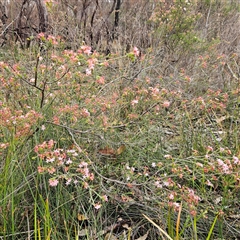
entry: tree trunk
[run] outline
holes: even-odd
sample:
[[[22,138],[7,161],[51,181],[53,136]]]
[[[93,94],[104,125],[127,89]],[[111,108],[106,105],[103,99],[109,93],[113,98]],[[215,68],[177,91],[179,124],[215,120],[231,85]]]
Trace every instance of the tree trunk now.
[[[120,12],[121,0],[117,0],[115,8],[114,24],[113,32],[112,33],[112,39],[118,38],[117,37],[117,30],[119,23],[119,16]]]
[[[47,9],[43,1],[44,0],[36,0],[38,12],[39,20],[39,32],[47,32],[48,28],[48,14]]]

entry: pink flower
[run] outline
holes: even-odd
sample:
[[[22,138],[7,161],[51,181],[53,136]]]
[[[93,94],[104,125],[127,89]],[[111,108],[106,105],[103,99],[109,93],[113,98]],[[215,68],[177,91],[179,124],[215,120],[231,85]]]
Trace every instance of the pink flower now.
[[[84,180],[85,178],[89,178],[90,175],[89,170],[88,168],[85,168],[81,171],[83,175]]]
[[[94,69],[95,64],[97,63],[97,59],[95,58],[91,58],[87,60],[89,69],[91,70]]]
[[[138,100],[136,99],[131,101],[131,105],[133,106],[137,104],[138,104]]]
[[[48,149],[51,149],[54,145],[54,141],[52,139],[48,141]]]
[[[42,40],[45,39],[45,34],[42,32],[38,34],[37,37],[38,38]]]
[[[108,202],[108,196],[107,195],[103,195],[102,198],[105,202]]]
[[[191,210],[190,213],[192,216],[196,216],[197,213],[196,210]]]
[[[172,159],[172,156],[168,154],[167,154],[163,156],[165,157],[164,158],[168,159]]]
[[[38,168],[38,173],[42,173],[46,170],[44,169],[46,168],[39,166],[38,166],[37,170]]]
[[[100,209],[102,205],[100,203],[96,203],[94,206],[94,208],[98,210],[99,209]]]
[[[188,197],[187,195],[188,199],[187,201],[190,203],[193,203],[197,205],[200,200],[201,200],[199,196],[195,195],[195,193],[193,189],[188,188]]]
[[[163,184],[165,186],[170,186],[170,183],[168,181],[164,181]]]
[[[52,187],[54,187],[58,185],[59,181],[56,179],[49,179],[49,185]]]
[[[9,143],[1,143],[0,146],[0,148],[4,149],[8,147],[9,145]]]
[[[151,164],[154,169],[156,167],[156,163],[154,162]]]
[[[47,40],[54,45],[58,45],[58,41],[57,40],[54,36],[50,35],[47,37]]]
[[[219,149],[222,154],[225,150],[224,148],[220,147],[220,149]]]
[[[72,181],[72,179],[70,178],[68,179],[66,179],[66,185],[70,185],[70,184]]]
[[[159,183],[161,182],[157,181],[153,184],[158,188],[162,188],[163,187],[162,184]]]
[[[217,159],[217,162],[219,166],[223,166],[224,164],[224,163],[221,159]]]
[[[83,108],[81,112],[81,115],[84,117],[89,117],[90,115],[89,111],[85,108]]]
[[[69,157],[66,162],[67,165],[69,165],[73,162],[72,161]]]
[[[207,146],[207,151],[209,152],[213,152],[213,147],[209,146]]]
[[[155,87],[156,88],[151,88],[152,94],[154,95],[158,95],[159,93],[159,88]]]
[[[139,56],[140,52],[138,48],[136,47],[134,47],[133,50],[133,52],[136,57]]]
[[[81,168],[89,166],[88,165],[88,163],[83,161],[79,164],[80,169]]]
[[[168,101],[164,101],[162,105],[164,106],[162,107],[168,108],[170,106],[170,102]]]
[[[109,65],[109,63],[110,62],[107,61],[103,62],[103,65],[106,67],[110,66]]]
[[[46,159],[46,163],[53,163],[55,161],[55,157],[51,157],[53,158],[48,158]]]
[[[51,168],[48,168],[48,173],[52,174],[57,170],[53,167],[49,167]]]
[[[91,52],[91,48],[92,47],[88,46],[84,45],[86,46],[81,46],[81,50],[84,51],[82,52],[88,55],[89,55],[93,52]]]
[[[208,180],[206,181],[206,185],[213,187],[214,187],[212,183]]]
[[[198,162],[195,164],[199,167],[203,167],[203,164]]]
[[[172,193],[167,197],[171,200],[175,199],[174,198],[174,194]]]
[[[83,185],[84,189],[88,189],[89,188],[89,184],[86,182],[84,182]]]
[[[174,209],[174,211],[179,211],[180,205],[180,203],[175,202],[174,201],[172,205]]]
[[[88,68],[86,70],[86,75],[88,76],[92,74],[91,70]]]
[[[105,81],[104,77],[99,77],[101,78],[98,78],[96,82],[99,84],[103,85],[105,82]]]
[[[94,179],[94,175],[95,174],[91,173],[89,175],[89,180],[93,181]]]
[[[233,156],[234,164],[236,164],[236,165],[240,163],[239,159],[237,158],[239,157]]]

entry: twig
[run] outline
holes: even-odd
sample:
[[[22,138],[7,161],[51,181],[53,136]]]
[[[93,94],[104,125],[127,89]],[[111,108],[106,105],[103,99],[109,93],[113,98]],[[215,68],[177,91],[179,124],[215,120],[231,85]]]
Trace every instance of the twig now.
[[[234,79],[235,78],[236,80],[240,80],[239,79],[234,73],[228,63],[227,65],[226,63],[227,67],[231,73]]]
[[[66,129],[72,138],[72,139],[74,143],[77,148],[77,150],[80,152],[78,153],[82,153],[83,152],[81,148],[76,141],[73,134],[70,130],[71,129],[67,128]],[[88,159],[89,160],[90,160],[88,156],[85,154],[85,155]]]
[[[11,25],[16,21],[19,16],[19,13],[18,16],[7,25],[5,29],[1,32],[0,37],[4,35],[4,34]]]

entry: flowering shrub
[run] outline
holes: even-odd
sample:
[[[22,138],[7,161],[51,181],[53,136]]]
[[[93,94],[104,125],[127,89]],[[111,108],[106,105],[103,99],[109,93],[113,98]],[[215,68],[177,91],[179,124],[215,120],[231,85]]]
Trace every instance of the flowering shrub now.
[[[93,181],[94,179],[94,174],[89,171],[88,162],[80,161],[80,157],[77,151],[73,149],[69,150],[59,149],[60,148],[54,149],[54,140],[50,140],[47,142],[43,142],[42,144],[35,146],[35,151],[42,162],[42,166],[38,166],[38,172],[42,174],[47,173],[52,177],[49,180],[49,186],[58,186],[59,181],[63,181],[67,185],[72,184],[70,183],[76,184],[80,182],[82,184],[86,187],[88,185],[87,182],[88,180]]]
[[[150,49],[143,49],[139,46],[133,46],[128,53],[122,55],[117,52],[106,56],[84,44],[75,50],[65,49],[65,42],[59,37],[39,33],[36,38],[41,45],[25,52],[20,50],[14,61],[0,61],[0,82],[1,86],[0,105],[0,156],[4,159],[2,175],[3,182],[0,186],[4,214],[3,225],[0,218],[0,227],[15,221],[15,214],[20,216],[19,233],[34,228],[35,238],[42,234],[48,239],[53,231],[59,240],[63,231],[70,238],[76,238],[75,229],[83,229],[77,234],[96,239],[125,227],[131,239],[139,239],[144,235],[152,239],[160,238],[159,232],[143,221],[142,213],[154,216],[154,221],[158,219],[162,229],[174,238],[177,234],[177,225],[183,227],[178,233],[183,238],[195,238],[199,234],[199,239],[207,238],[207,229],[211,229],[213,235],[218,237],[229,236],[227,230],[231,225],[231,230],[237,236],[238,231],[235,227],[232,212],[238,208],[240,155],[239,150],[239,106],[237,98],[239,94],[238,80],[234,77],[237,73],[237,56],[221,54],[214,42],[194,50],[190,53],[189,66],[185,61],[173,62],[166,57],[162,60]],[[192,23],[200,18],[192,10],[190,1],[175,1],[176,4],[168,5],[162,1],[157,3],[157,11],[148,24],[164,24],[164,30],[172,36],[164,36],[171,51],[177,41],[175,54],[182,56],[197,42],[201,45],[201,41],[195,40]],[[225,74],[229,68],[233,78],[226,84],[218,81],[221,77],[219,73]],[[210,227],[218,223],[221,234]],[[19,187],[28,185],[27,191],[18,191]],[[48,7],[54,8],[53,1],[47,1]],[[15,230],[12,225],[8,233]],[[13,195],[13,191],[18,197],[17,201]],[[181,20],[179,25],[172,22]],[[34,219],[32,226],[29,219]],[[198,225],[202,232],[197,232]],[[31,204],[19,207],[30,202]]]
[[[42,115],[33,110],[29,110],[25,115],[22,110],[17,111],[13,109],[6,107],[5,107],[0,110],[1,120],[0,118],[0,123],[2,130],[2,131],[6,131],[6,133],[5,137],[9,136],[9,138],[19,139],[22,138],[29,136],[33,133],[33,128],[42,117]]]

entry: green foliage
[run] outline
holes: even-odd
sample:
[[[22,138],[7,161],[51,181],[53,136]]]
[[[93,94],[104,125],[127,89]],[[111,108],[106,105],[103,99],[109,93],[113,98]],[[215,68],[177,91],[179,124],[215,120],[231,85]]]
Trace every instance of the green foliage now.
[[[161,3],[156,10],[156,16],[150,22],[156,26],[154,34],[162,34],[166,46],[171,48],[161,60],[155,52],[154,46],[147,51],[140,52],[136,46],[125,55],[112,54],[107,57],[91,50],[89,46],[83,45],[77,50],[64,50],[64,40],[53,36],[39,35],[37,39],[43,41],[43,47],[32,46],[28,51],[15,48],[16,51],[1,54],[0,71],[0,152],[1,160],[0,207],[0,236],[4,239],[14,238],[55,239],[108,239],[110,235],[118,239],[139,239],[144,236],[149,239],[204,239],[229,238],[238,236],[240,227],[236,222],[234,213],[238,210],[240,153],[239,144],[239,84],[236,52],[224,55],[219,50],[220,38],[207,43],[200,37],[201,28],[195,26],[201,16],[194,13],[196,6],[183,1],[178,1],[166,12],[161,15],[166,6]],[[167,59],[177,54],[178,60],[172,63]]]

